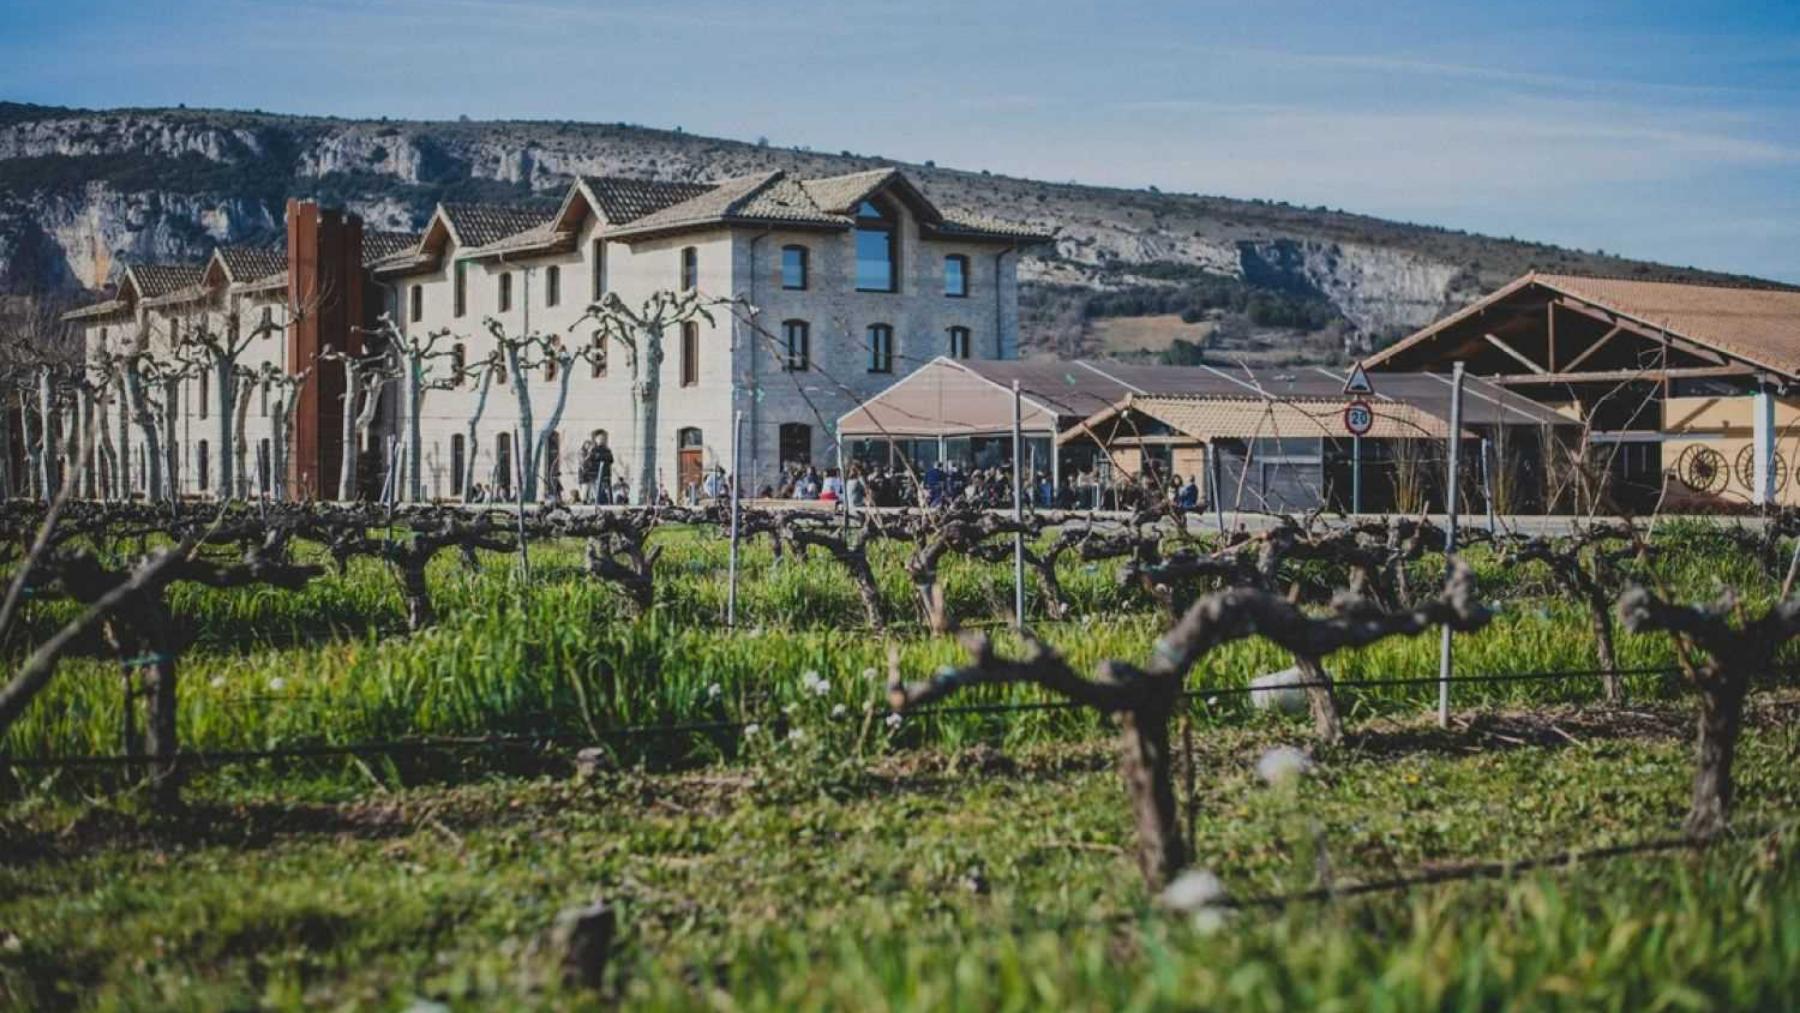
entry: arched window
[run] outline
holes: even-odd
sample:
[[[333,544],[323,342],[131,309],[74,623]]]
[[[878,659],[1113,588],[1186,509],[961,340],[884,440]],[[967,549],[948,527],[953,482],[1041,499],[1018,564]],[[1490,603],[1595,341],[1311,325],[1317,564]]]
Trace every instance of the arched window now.
[[[699,370],[699,328],[697,322],[687,321],[681,325],[680,358],[680,386],[697,386]]]
[[[692,246],[681,249],[680,288],[684,291],[690,291],[697,288],[698,276],[698,255],[697,248]]]
[[[512,307],[513,296],[512,276],[511,272],[502,272],[498,280],[498,311],[507,313]]]
[[[512,442],[510,433],[502,431],[496,436],[495,471],[493,479],[493,487],[510,492],[513,487],[513,475]]]
[[[778,449],[780,466],[784,469],[791,465],[804,466],[810,464],[812,459],[812,428],[808,423],[782,423],[779,428]]]
[[[953,326],[948,329],[949,347],[948,353],[951,358],[958,359],[969,359],[971,352],[971,333],[969,328],[960,326]]]
[[[422,321],[423,297],[423,289],[421,285],[415,284],[409,288],[409,321],[416,323]]]
[[[560,303],[560,268],[556,265],[549,265],[545,271],[545,306],[554,307]]]
[[[460,496],[464,491],[464,481],[466,469],[466,442],[463,434],[452,434],[450,442],[450,477],[453,494]]]
[[[203,492],[208,491],[210,480],[210,466],[209,445],[207,440],[201,439],[196,444],[197,479],[198,489]]]
[[[856,259],[856,287],[859,292],[897,292],[897,235],[896,220],[885,208],[871,200],[865,200],[859,205],[856,215],[855,239]]]
[[[808,288],[809,278],[809,251],[807,247],[798,244],[784,246],[782,250],[781,271],[781,288],[789,290],[804,290]]]
[[[866,333],[870,358],[868,371],[872,373],[891,373],[893,365],[893,330],[890,325],[877,323],[869,326]]]
[[[968,296],[969,288],[969,257],[959,254],[945,256],[944,267],[944,291],[946,296],[959,298]]]
[[[782,368],[787,371],[805,371],[810,368],[810,344],[809,325],[803,320],[788,320],[783,323],[783,334],[786,347],[786,358]]]
[[[677,437],[678,449],[696,449],[703,447],[703,437],[701,429],[694,427],[685,427],[678,430]]]

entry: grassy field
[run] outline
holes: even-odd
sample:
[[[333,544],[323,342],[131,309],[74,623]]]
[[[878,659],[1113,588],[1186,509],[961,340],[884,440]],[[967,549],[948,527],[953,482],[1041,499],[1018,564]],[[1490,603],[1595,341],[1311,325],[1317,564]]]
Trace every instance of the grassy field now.
[[[1044,711],[885,720],[878,703],[890,643],[915,677],[959,658],[957,646],[904,625],[882,636],[863,630],[852,584],[826,559],[776,561],[760,546],[747,553],[741,632],[723,630],[723,545],[699,532],[669,532],[652,614],[630,619],[617,594],[582,577],[575,545],[539,549],[525,586],[502,556],[471,574],[447,554],[431,571],[441,626],[409,637],[400,598],[382,567],[365,560],[298,593],[177,591],[173,612],[195,645],[182,656],[185,749],[263,749],[440,735],[521,734],[541,741],[502,748],[257,761],[198,770],[180,813],[157,813],[111,770],[13,770],[0,815],[0,1002],[13,1008],[404,1007],[420,999],[469,1008],[619,1003],[642,1008],[1423,1008],[1559,1005],[1657,1009],[1792,1005],[1800,979],[1800,877],[1795,876],[1795,693],[1764,690],[1740,756],[1740,837],[1705,852],[1637,855],[1494,882],[1454,883],[1353,899],[1249,908],[1203,923],[1159,909],[1138,878],[1107,725],[1090,714]],[[1687,803],[1692,705],[1671,676],[1635,676],[1627,709],[1598,708],[1595,680],[1458,686],[1459,718],[1447,732],[1422,721],[1431,686],[1346,692],[1348,741],[1323,753],[1298,789],[1262,785],[1255,761],[1274,744],[1310,745],[1305,724],[1253,711],[1232,688],[1291,660],[1257,640],[1206,657],[1193,676],[1195,860],[1241,898],[1385,878],[1461,860],[1514,859],[1671,835]],[[1484,632],[1457,639],[1459,671],[1492,674],[1592,667],[1587,620],[1531,567],[1503,567],[1473,555],[1499,616]],[[90,656],[73,660],[3,745],[17,758],[117,751],[118,665]],[[1070,564],[1062,577],[1082,619],[1041,629],[1083,669],[1108,656],[1142,661],[1163,621],[1107,568]],[[557,911],[602,896],[620,908],[624,940],[603,995],[562,992],[545,935]],[[1658,575],[1698,601],[1729,582],[1755,601],[1774,592],[1762,569],[1698,527],[1673,533]],[[1333,658],[1338,678],[1379,679],[1435,673],[1437,638],[1421,636]],[[1004,614],[1008,570],[955,560],[944,573],[954,610],[972,620]],[[896,546],[880,546],[877,567],[891,616],[911,616]],[[1627,667],[1667,664],[1667,638],[1620,635]],[[611,766],[585,779],[570,777],[572,748],[596,739],[610,746]],[[608,739],[620,727],[679,722],[758,726]],[[991,690],[958,701],[1037,701],[1030,690]],[[63,606],[34,604],[30,629],[47,629]],[[1416,583],[1427,587],[1443,561],[1424,559]]]

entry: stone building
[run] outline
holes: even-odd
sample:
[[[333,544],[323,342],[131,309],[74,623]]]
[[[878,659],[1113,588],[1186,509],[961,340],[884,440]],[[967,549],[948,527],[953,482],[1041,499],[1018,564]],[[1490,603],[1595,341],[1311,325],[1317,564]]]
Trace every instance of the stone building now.
[[[575,491],[579,448],[595,432],[606,433],[619,478],[633,482],[640,438],[629,349],[614,343],[597,355],[590,306],[610,295],[634,312],[659,293],[695,293],[708,310],[664,334],[656,431],[657,488],[677,497],[713,466],[738,471],[750,488],[776,480],[783,467],[836,464],[834,419],[932,357],[1004,359],[1018,354],[1017,253],[1047,236],[935,207],[900,171],[885,169],[815,180],[773,171],[706,184],[588,177],[574,180],[559,200],[519,205],[443,204],[416,237],[364,232],[355,216],[290,202],[287,251],[220,251],[203,267],[130,267],[114,299],[67,315],[97,350],[148,335],[153,352],[167,354],[186,318],[205,313],[220,331],[273,314],[277,322],[246,349],[238,364],[252,371],[269,361],[294,376],[311,366],[294,418],[285,460],[289,495],[334,497],[341,458],[345,383],[343,365],[318,353],[379,354],[388,327],[413,347],[433,343],[416,399],[391,382],[363,449],[378,469],[409,454],[409,410],[418,403],[418,496],[455,500],[470,474],[476,484],[516,494],[521,445],[544,447],[540,486]],[[217,492],[192,470],[219,445],[200,409],[203,378],[182,379],[166,413],[184,493]],[[494,332],[511,339],[539,333],[583,354],[566,373],[538,358],[521,376],[480,374],[499,346]],[[252,493],[265,487],[256,463],[261,441],[278,438],[270,423],[245,426]],[[386,480],[379,474],[358,484],[362,495],[376,494]],[[146,296],[143,277],[178,274]],[[737,461],[732,460],[734,414],[743,417]],[[520,431],[527,406],[535,434]]]

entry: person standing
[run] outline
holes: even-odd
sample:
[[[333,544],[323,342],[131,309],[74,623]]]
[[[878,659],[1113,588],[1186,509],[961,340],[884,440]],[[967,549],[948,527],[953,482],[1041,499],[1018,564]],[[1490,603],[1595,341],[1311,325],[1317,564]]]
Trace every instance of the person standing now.
[[[589,491],[589,499],[596,504],[605,504],[609,502],[612,485],[613,455],[607,443],[608,439],[605,430],[594,430],[583,447],[580,471],[583,484]]]

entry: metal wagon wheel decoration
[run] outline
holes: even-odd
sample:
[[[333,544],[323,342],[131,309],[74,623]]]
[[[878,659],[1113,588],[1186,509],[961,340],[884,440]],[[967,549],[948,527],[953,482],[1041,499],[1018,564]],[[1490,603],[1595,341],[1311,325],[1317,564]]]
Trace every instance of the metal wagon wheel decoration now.
[[[1746,489],[1755,489],[1755,458],[1753,445],[1746,445],[1739,450],[1735,462],[1735,472],[1738,482]],[[1789,466],[1785,458],[1777,453],[1771,455],[1773,470],[1773,492],[1780,492],[1785,488],[1789,477]]]
[[[1694,445],[1684,450],[1677,461],[1676,472],[1681,481],[1692,491],[1704,493],[1718,493],[1724,489],[1730,477],[1730,467],[1723,455],[1709,447]]]

